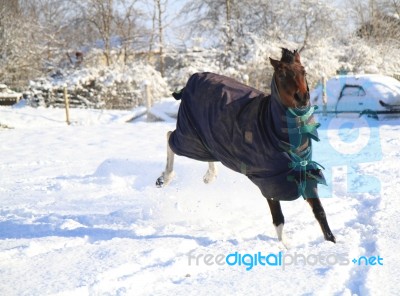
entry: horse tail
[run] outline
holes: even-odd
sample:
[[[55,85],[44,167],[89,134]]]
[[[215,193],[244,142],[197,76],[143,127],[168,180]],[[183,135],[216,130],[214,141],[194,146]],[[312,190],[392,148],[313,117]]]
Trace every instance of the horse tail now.
[[[184,88],[178,91],[173,92],[172,95],[176,100],[181,100],[182,98]]]

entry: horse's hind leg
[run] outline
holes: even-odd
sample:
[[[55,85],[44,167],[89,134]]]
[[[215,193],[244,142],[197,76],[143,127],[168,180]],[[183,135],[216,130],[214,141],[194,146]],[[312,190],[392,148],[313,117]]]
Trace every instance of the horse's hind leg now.
[[[275,200],[267,199],[270,209],[273,221],[277,234],[279,242],[280,241],[282,241],[283,237],[283,236],[284,217],[281,209],[280,202]]]
[[[217,175],[217,169],[214,162],[209,162],[209,167],[206,173],[203,178],[204,183],[208,184],[215,180]]]
[[[173,166],[174,162],[174,153],[170,147],[169,144],[169,140],[170,136],[172,133],[170,130],[167,134],[167,160],[166,167],[164,171],[160,177],[156,180],[156,186],[159,187],[163,187],[168,185],[172,180],[174,176]]]

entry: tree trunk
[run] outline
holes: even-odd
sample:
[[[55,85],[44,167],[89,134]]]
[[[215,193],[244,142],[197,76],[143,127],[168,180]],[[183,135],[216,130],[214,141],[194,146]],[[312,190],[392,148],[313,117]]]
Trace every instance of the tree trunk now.
[[[232,46],[232,33],[231,14],[232,16],[231,1],[233,0],[227,0],[225,1],[226,7],[226,27],[227,33],[226,31],[227,37],[226,51],[230,51]]]
[[[159,40],[159,52],[160,70],[161,76],[164,77],[165,75],[165,68],[164,53],[164,49],[163,30],[162,18],[163,16],[162,9],[161,0],[156,0],[157,7],[158,13],[158,20]]]

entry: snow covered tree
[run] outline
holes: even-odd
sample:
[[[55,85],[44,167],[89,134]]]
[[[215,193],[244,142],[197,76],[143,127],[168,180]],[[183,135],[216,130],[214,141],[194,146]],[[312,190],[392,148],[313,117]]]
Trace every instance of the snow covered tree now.
[[[46,67],[49,69],[58,67],[60,60],[65,60],[65,54],[69,54],[70,49],[77,51],[85,42],[80,36],[83,32],[88,33],[83,23],[77,23],[79,12],[78,7],[73,1],[57,0],[25,0],[23,8],[25,14],[28,15],[35,32],[41,36],[39,43],[43,48]],[[90,36],[94,34],[84,34]]]
[[[232,43],[236,37],[240,21],[240,10],[239,12],[240,3],[248,1],[226,0],[192,0],[182,7],[181,18],[190,19],[188,23],[190,27],[190,35],[205,36],[209,37],[206,45],[210,46],[223,46],[227,51],[231,47]]]
[[[105,58],[106,64],[108,66],[112,64],[112,60],[111,51],[112,46],[111,42],[114,12],[115,7],[114,6],[113,0],[89,0],[86,7],[87,11],[87,19],[94,27],[98,33],[100,37],[103,44],[103,54]]]
[[[289,25],[286,35],[292,40],[301,45],[299,49],[301,51],[309,46],[312,46],[313,42],[321,38],[325,38],[328,36],[335,36],[340,38],[342,36],[338,36],[339,28],[337,24],[340,23],[341,18],[338,10],[328,3],[317,0],[302,0],[296,8],[292,0],[292,5],[289,6],[290,16],[287,18]]]
[[[143,39],[143,35],[147,34],[148,30],[139,24],[138,19],[144,17],[141,11],[136,8],[137,1],[125,0],[118,0],[117,3],[119,9],[116,10],[115,21],[115,33],[120,39],[120,46],[118,56],[123,56],[123,63],[127,65],[128,59],[132,52],[134,47],[138,48],[141,43],[144,43]]]
[[[87,1],[69,0],[74,2],[78,8],[76,12],[75,23],[79,26],[81,26],[92,33],[84,36],[88,38],[86,45],[93,47],[96,42],[100,41],[105,63],[108,67],[116,62],[122,54],[124,64],[128,61],[129,53],[138,42],[139,44],[139,39],[143,39],[143,35],[148,32],[138,23],[143,17],[139,9],[136,8],[137,0],[89,0]]]
[[[167,0],[163,1],[159,0],[154,0],[155,16],[157,24],[158,37],[159,57],[159,65],[161,76],[164,77],[165,75],[165,66],[164,47],[165,47],[164,40],[164,29],[163,18],[165,14],[167,4]],[[153,23],[153,28],[155,31],[155,26],[154,28],[155,23]]]
[[[387,42],[392,43],[397,43],[400,38],[400,1],[396,0],[371,0],[367,1],[357,0],[352,1],[352,11],[357,23],[358,29],[357,27],[356,35],[370,42],[378,43],[382,44]]]
[[[26,83],[26,80],[35,75],[42,70],[43,53],[37,39],[38,36],[34,30],[35,26],[30,22],[31,20],[22,9],[23,5],[18,1],[0,0],[0,81],[14,87],[20,87]]]
[[[208,45],[219,47],[223,46],[226,52],[232,51],[234,55],[239,61],[243,61],[253,43],[250,36],[263,37],[267,36],[272,40],[284,40],[297,43],[299,49],[303,49],[314,41],[332,34],[337,34],[338,23],[340,16],[337,9],[330,4],[317,0],[245,0],[241,1],[233,0],[191,0],[184,7],[182,11],[183,15],[193,17],[190,23],[192,36],[196,34],[206,36],[210,36],[207,41]]]

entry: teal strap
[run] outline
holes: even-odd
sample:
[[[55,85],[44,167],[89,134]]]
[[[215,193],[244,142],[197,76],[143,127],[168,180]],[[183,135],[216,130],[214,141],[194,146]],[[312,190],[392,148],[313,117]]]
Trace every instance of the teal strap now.
[[[313,124],[309,124],[304,126],[300,128],[302,133],[311,133],[316,130],[316,129],[320,127],[321,124],[319,123],[311,123]]]
[[[284,129],[284,131],[287,130],[287,133],[294,135],[301,134],[307,134],[308,137],[316,141],[320,141],[320,139],[318,137],[317,133],[314,133],[316,130],[320,125],[320,123],[312,123],[314,124],[305,125],[301,127],[294,128],[290,128]]]
[[[323,169],[325,169],[322,165],[315,161],[311,160],[311,150],[309,150],[309,152],[303,157],[298,156],[297,154],[291,151],[288,151],[288,152],[292,159],[292,163],[289,163],[289,168],[299,168],[300,175],[300,179],[298,183],[297,180],[292,177],[291,179],[295,181],[296,181],[297,184],[300,192],[303,197],[305,196],[305,191],[307,179],[307,166],[318,166],[322,168]]]
[[[314,112],[319,107],[316,105],[312,106],[311,106],[307,112],[305,114],[301,115],[296,114],[295,109],[291,108],[288,108],[289,112],[294,116],[300,118],[301,121],[304,121],[308,119]]]
[[[291,163],[289,163],[289,168],[295,168],[297,167],[304,168],[310,165],[317,166],[318,166],[325,170],[325,167],[323,166],[319,163],[315,161],[311,160],[301,160],[299,161],[294,161]]]
[[[320,141],[317,135],[317,133],[315,133],[316,129],[320,127],[320,123],[314,123],[316,122],[306,124],[309,119],[312,115],[314,111],[319,107],[315,105],[310,107],[305,114],[301,115],[296,114],[296,110],[292,108],[288,108],[289,112],[295,117],[293,118],[287,117],[288,122],[292,121],[296,122],[297,127],[290,128],[286,129],[289,134],[306,134],[311,138],[316,141]]]
[[[297,153],[293,150],[287,150],[287,152],[292,161],[289,165],[289,168],[296,169],[299,173],[300,177],[298,181],[294,176],[288,176],[288,180],[295,181],[298,186],[300,194],[305,198],[305,193],[307,177],[307,169],[322,167],[320,168],[325,169],[322,165],[312,160],[311,159],[311,147],[305,150]],[[318,123],[316,123],[311,120],[311,123],[307,123],[314,112],[319,106],[312,106],[302,115],[297,114],[302,111],[291,108],[288,108],[289,112],[295,117],[287,116],[287,121],[293,123],[294,123],[298,126],[296,127],[286,129],[288,134],[296,135],[300,135],[301,140],[301,135],[306,134],[310,138],[319,141],[316,130],[321,125]]]
[[[320,127],[320,123],[313,123],[299,127],[293,128],[288,128],[288,133],[293,134],[300,134],[311,133],[315,131],[316,129]]]

